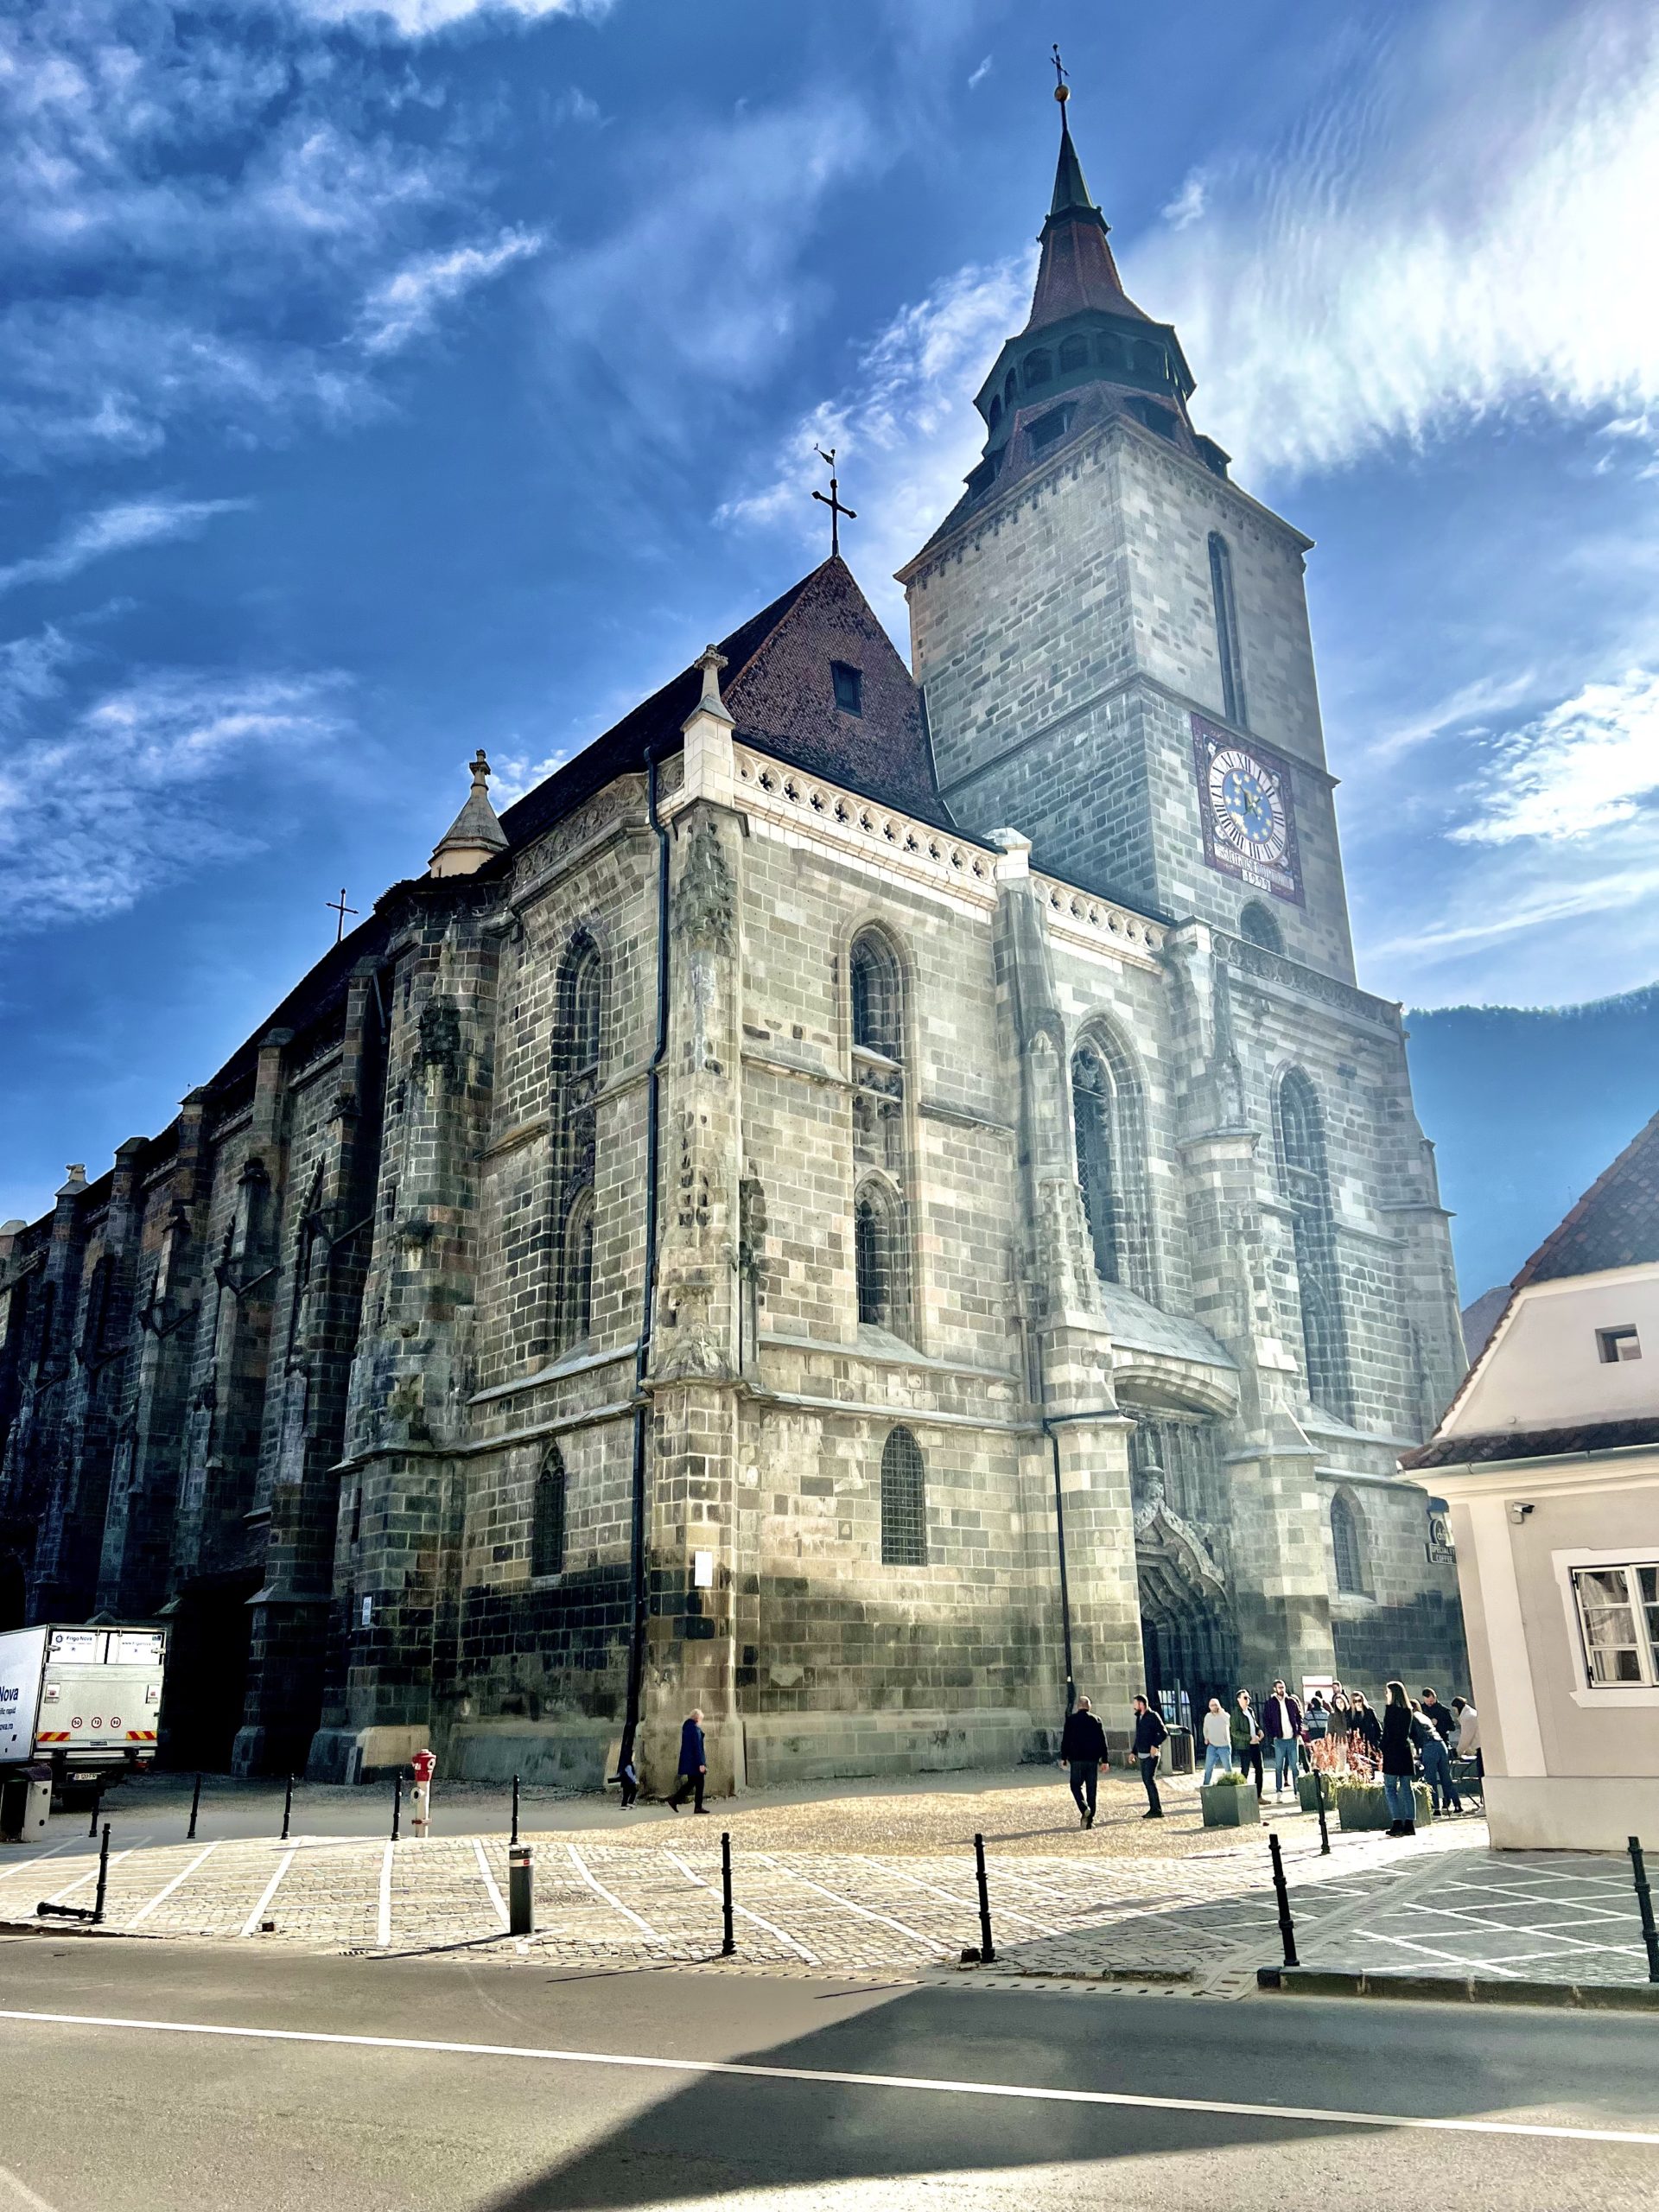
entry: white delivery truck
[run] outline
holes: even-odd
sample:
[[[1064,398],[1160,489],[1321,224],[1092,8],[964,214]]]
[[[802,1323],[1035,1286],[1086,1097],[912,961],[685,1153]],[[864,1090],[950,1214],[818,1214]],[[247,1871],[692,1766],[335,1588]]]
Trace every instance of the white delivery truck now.
[[[0,1633],[0,1781],[29,1767],[50,1767],[54,1796],[61,1800],[100,1791],[126,1773],[152,1764],[156,1752],[166,1656],[166,1630],[148,1625],[43,1625]]]

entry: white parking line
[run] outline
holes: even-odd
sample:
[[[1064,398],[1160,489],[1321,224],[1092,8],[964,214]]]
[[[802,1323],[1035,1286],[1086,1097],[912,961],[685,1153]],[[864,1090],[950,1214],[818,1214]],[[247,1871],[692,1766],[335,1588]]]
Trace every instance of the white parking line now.
[[[886,1925],[922,1947],[931,1959],[938,1959],[946,1947],[938,1940],[925,1936],[888,1915],[861,1905],[783,1865],[771,1853],[755,1853],[749,1855],[793,1880],[799,1882],[830,1901],[864,1918]]]
[[[48,1901],[53,1903],[59,1903],[88,1883],[95,1880],[98,1871],[98,1863],[95,1859],[88,1871],[62,1888]],[[111,1869],[138,1848],[137,1844],[126,1850],[111,1854],[107,1865]]]
[[[474,1846],[480,1874],[493,1905],[504,1929],[510,1928],[510,1915],[489,1864],[482,1840],[474,1838]]]
[[[1173,2113],[1192,2113],[1290,2122],[1310,2126],[1359,2127],[1625,2145],[1659,2150],[1659,2131],[1573,2126],[1561,2124],[1382,2113],[1366,2111],[823,2069],[754,2063],[499,2044],[0,2009],[0,2020],[247,2040],[483,2056],[704,2076],[801,2082],[996,2100]]]
[[[249,1938],[258,1932],[261,1920],[297,1853],[291,1847],[283,1855],[264,1891],[239,1931],[241,1936]]]
[[[734,1901],[734,1916],[747,1920],[762,1928],[810,1965],[821,1963],[813,1953],[769,1921]],[[690,1881],[713,1893],[713,1885],[696,1874],[676,1852],[665,1849],[664,1853]]]
[[[600,1897],[635,1925],[651,1942],[664,1941],[648,1923],[626,1905],[594,1876],[574,1844],[567,1844],[566,1848],[572,1861],[582,1878]]]
[[[128,1925],[134,1928],[142,1923],[184,1883],[218,1847],[216,1842],[210,1842],[194,1859],[135,1914]]]
[[[8,2201],[24,2208],[24,2212],[55,2212],[55,2209],[30,2188],[10,2169],[0,2165],[0,2191],[10,2191]]]
[[[975,1904],[964,1895],[959,1895],[938,1885],[925,1881],[889,1864],[862,1855],[861,1861],[885,1875],[897,1878],[957,1906],[966,1917],[971,1917],[976,1910]],[[1005,1905],[999,1905],[997,1918],[1020,1921],[1047,1936],[1059,1933],[1052,1924]]]
[[[86,1840],[71,1838],[38,1852],[29,1858],[0,1867],[0,1880],[28,1872],[42,1861],[72,1847],[75,1842]]]

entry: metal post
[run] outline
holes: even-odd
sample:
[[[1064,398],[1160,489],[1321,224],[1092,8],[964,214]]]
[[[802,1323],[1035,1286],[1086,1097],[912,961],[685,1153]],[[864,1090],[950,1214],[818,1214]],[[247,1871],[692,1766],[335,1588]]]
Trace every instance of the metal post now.
[[[93,1909],[91,1917],[92,1925],[101,1924],[104,1921],[108,1875],[108,1866],[111,1830],[106,1822],[102,1830],[99,1868]]]
[[[514,1843],[509,1849],[509,1933],[515,1936],[528,1936],[535,1933],[533,1847],[527,1843]]]
[[[1316,1785],[1316,1802],[1321,1841],[1320,1846],[1321,1855],[1329,1855],[1331,1849],[1326,1813],[1325,1777],[1322,1770],[1316,1768],[1313,1771]]]
[[[1295,1948],[1294,1923],[1290,1909],[1287,1887],[1283,1868],[1280,1841],[1276,1834],[1270,1833],[1268,1838],[1274,1885],[1278,1905],[1278,1919],[1282,1939],[1285,1967],[1297,1967],[1300,1963]]]
[[[1627,1847],[1632,1865],[1633,1877],[1648,1962],[1648,1979],[1650,1983],[1659,1983],[1659,1929],[1656,1926],[1650,1891],[1645,1868],[1643,1849],[1637,1836],[1630,1836]]]
[[[186,1840],[195,1840],[201,1791],[202,1776],[199,1773],[195,1776],[189,1821]]]
[[[976,1832],[974,1839],[979,1915],[981,1931],[980,1961],[982,1964],[994,1963],[996,1956],[993,1939],[989,1907],[983,1836]]]
[[[280,1840],[285,1841],[289,1840],[292,1806],[295,1778],[291,1773],[287,1777],[284,1805]]]
[[[391,1840],[395,1842],[399,1839],[401,1819],[401,1771],[394,1776],[394,1800],[391,1835]]]
[[[98,1835],[101,1807],[101,1795],[95,1782],[93,1787],[93,1800],[88,1831],[88,1837],[95,1840]]]
[[[519,1777],[516,1772],[512,1778],[512,1821],[511,1843],[516,1845],[519,1839]]]
[[[722,1956],[730,1956],[735,1954],[731,1843],[729,1833],[722,1832],[721,1840],[722,1908],[723,1923]]]

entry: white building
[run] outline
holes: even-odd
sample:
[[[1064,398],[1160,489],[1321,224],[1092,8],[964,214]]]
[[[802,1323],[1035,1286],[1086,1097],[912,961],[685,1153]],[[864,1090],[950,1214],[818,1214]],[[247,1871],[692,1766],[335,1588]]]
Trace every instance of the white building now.
[[[1659,1116],[1653,1119],[1553,1232],[1514,1281],[1504,1312],[1429,1444],[1402,1462],[1450,1501],[1493,1840],[1503,1847],[1621,1848],[1632,1834],[1659,1847]]]

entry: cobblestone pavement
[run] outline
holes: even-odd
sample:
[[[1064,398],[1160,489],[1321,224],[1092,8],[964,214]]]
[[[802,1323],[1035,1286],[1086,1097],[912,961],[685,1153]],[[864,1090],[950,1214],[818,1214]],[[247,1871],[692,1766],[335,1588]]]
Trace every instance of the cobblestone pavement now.
[[[153,1842],[133,1820],[111,1853],[105,1926],[143,1936],[295,1943],[315,1950],[400,1955],[465,1949],[481,1959],[543,1959],[562,1967],[702,1964],[718,1955],[721,1933],[719,1834],[733,1833],[737,1944],[742,1963],[777,1970],[927,1975],[980,1942],[970,1835],[962,1836],[959,1798],[931,1799],[950,1847],[901,1852],[769,1845],[779,1808],[733,1808],[708,1821],[657,1816],[626,1831],[527,1830],[537,1853],[537,1935],[527,1940],[508,1935],[506,1840],[500,1834],[382,1840],[304,1831],[285,1842],[265,1837]],[[1137,1978],[1241,1993],[1279,1948],[1267,1841],[1260,1827],[1192,1852],[1174,1818],[1157,1830],[1137,1826],[1138,1855],[1116,1848],[1058,1854],[1045,1833],[1036,1852],[1021,1847],[1033,1822],[1015,1807],[987,1848],[999,1974]],[[1410,1855],[1380,1837],[1338,1837],[1324,1858],[1313,1817],[1292,1815],[1277,1823],[1304,1946],[1323,1933],[1336,1942],[1358,1916],[1391,1925],[1390,1899],[1421,1885],[1426,1855],[1446,1868],[1443,1893],[1483,1856],[1484,1827],[1473,1821],[1427,1832]],[[31,1921],[38,1900],[90,1904],[96,1878],[96,1849],[84,1834],[31,1854],[0,1853],[0,1920]],[[785,1808],[784,1828],[823,1833],[823,1808]],[[832,1832],[845,1840],[869,1825],[839,1805]],[[1080,1841],[1107,1841],[1099,1827]]]
[[[1414,1870],[1408,1881],[1375,1893],[1360,1916],[1313,1935],[1300,1947],[1303,1966],[1345,1971],[1606,1985],[1646,1984],[1648,1967],[1629,1863],[1623,1856],[1571,1853],[1496,1853],[1482,1851],[1446,1858]]]

